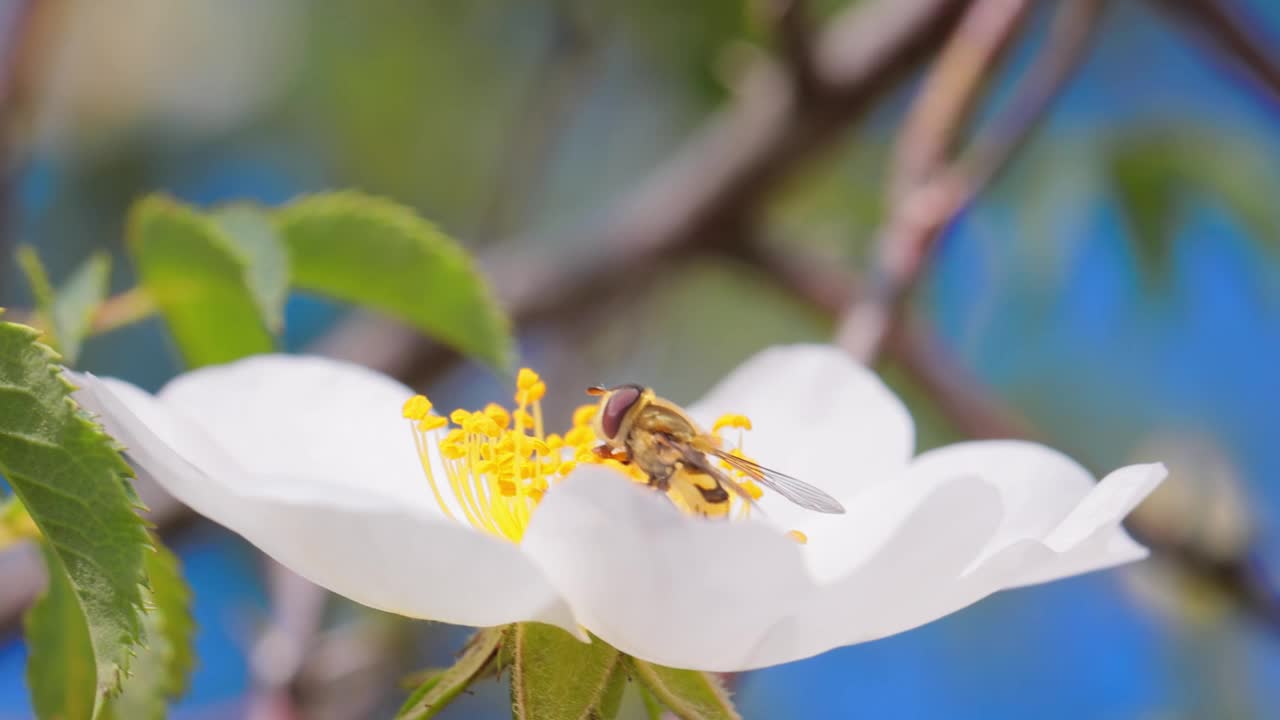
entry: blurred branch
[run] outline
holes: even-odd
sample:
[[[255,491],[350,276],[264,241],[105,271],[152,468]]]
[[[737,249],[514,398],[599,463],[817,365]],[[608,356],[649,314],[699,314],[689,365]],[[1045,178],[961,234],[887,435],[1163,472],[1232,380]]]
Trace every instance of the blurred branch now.
[[[1033,130],[1080,64],[1101,21],[1108,0],[1071,0],[1060,3],[1044,46],[1021,77],[1016,81],[1011,100],[988,122],[961,157],[954,172],[968,181],[963,188],[968,194],[955,199],[958,204],[965,204],[997,177]]]
[[[986,85],[995,75],[993,71],[1026,20],[1030,4],[1027,0],[979,0],[973,3],[926,77],[917,99],[908,112],[903,131],[895,148],[890,183],[890,201],[896,205],[903,204],[899,196],[913,194],[917,187],[926,185],[941,168],[962,128],[968,121]]]
[[[814,51],[814,30],[807,0],[766,0],[766,10],[776,30],[782,57],[791,76],[791,81],[798,101],[805,102],[824,90],[815,62]]]
[[[952,162],[947,158],[964,121],[978,101],[984,84],[979,79],[995,75],[994,66],[1025,19],[1025,5],[1007,0],[987,0],[974,4],[930,73],[899,138],[891,180],[889,219],[877,236],[876,263],[867,292],[842,315],[835,342],[866,363],[874,359],[898,320],[906,300],[922,273],[939,237],[954,218],[992,181],[1027,139],[1083,56],[1089,38],[1098,23],[1104,0],[1077,0],[1061,3],[1053,20],[1050,37],[1019,82],[1006,109],[978,133],[969,153]]]
[[[1259,25],[1246,18],[1243,9],[1230,0],[1152,0],[1157,6],[1162,7],[1187,23],[1192,32],[1211,42],[1246,69],[1270,92],[1274,99],[1280,100],[1280,58],[1274,50],[1275,44],[1263,42],[1251,29]]]
[[[1034,430],[1025,418],[995,397],[975,378],[963,368],[920,322],[903,320],[889,333],[884,344],[884,354],[908,372],[946,417],[951,418],[963,433],[976,439],[1034,438]],[[734,256],[761,272],[766,279],[835,318],[866,294],[850,271],[769,248],[755,243]]]
[[[271,612],[269,623],[260,631],[250,654],[249,665],[253,686],[247,715],[250,720],[272,720],[298,717],[294,704],[292,685],[300,674],[321,628],[329,593],[269,558],[264,558]]]

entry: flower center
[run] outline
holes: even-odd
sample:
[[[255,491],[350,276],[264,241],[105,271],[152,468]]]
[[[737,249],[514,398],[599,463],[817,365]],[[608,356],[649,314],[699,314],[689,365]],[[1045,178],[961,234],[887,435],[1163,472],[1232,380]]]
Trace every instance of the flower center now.
[[[635,465],[597,454],[595,448],[600,442],[590,424],[599,407],[594,404],[582,405],[573,412],[571,428],[562,434],[546,434],[541,402],[548,388],[536,372],[525,368],[518,373],[513,410],[493,403],[475,412],[457,408],[446,417],[432,413],[433,405],[425,395],[414,395],[403,405],[402,416],[410,421],[417,455],[436,502],[447,517],[518,544],[532,515],[543,496],[580,463],[610,466],[638,483],[648,484],[648,476]],[[713,514],[698,504],[695,483],[714,488],[714,480],[704,475],[683,483],[674,483],[667,495],[681,510],[724,517],[734,513],[746,518],[751,505],[735,498],[717,505]],[[732,452],[741,456],[744,431],[752,428],[749,419],[741,415],[725,415],[715,423],[711,432],[718,437],[724,429],[737,429],[737,443]],[[755,483],[723,462],[724,473],[737,481],[756,500],[763,494]]]

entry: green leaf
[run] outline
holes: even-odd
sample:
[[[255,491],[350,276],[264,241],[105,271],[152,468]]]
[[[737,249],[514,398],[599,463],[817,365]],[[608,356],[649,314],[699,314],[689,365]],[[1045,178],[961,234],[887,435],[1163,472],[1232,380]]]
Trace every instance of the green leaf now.
[[[51,313],[55,295],[46,270],[35,248],[29,245],[20,245],[16,252],[19,266],[27,280],[31,290],[37,314],[47,319]]]
[[[147,642],[132,665],[130,677],[125,680],[121,694],[109,700],[99,720],[163,720],[167,714],[168,703],[180,697],[185,691],[188,677],[194,665],[193,646],[195,626],[190,610],[191,592],[183,579],[177,557],[157,541],[156,551],[148,555],[146,565],[149,581],[147,597],[148,611],[145,623]]]
[[[683,720],[741,720],[722,683],[712,674],[690,670],[675,669],[649,663],[632,658],[631,662],[635,675],[653,695],[669,710]]]
[[[1162,278],[1168,274],[1173,233],[1182,219],[1179,215],[1182,190],[1171,159],[1168,155],[1151,153],[1144,147],[1130,147],[1109,157],[1110,184],[1127,219],[1140,266],[1148,270],[1153,277]]]
[[[617,717],[624,701],[625,692],[628,686],[629,680],[626,663],[620,657],[614,665],[614,669],[607,683],[598,706],[598,717],[604,719],[611,719]]]
[[[504,628],[488,628],[478,631],[468,642],[457,662],[450,668],[432,676],[407,699],[396,716],[402,720],[422,720],[433,717],[476,679],[492,661],[503,639]]]
[[[1184,212],[1197,201],[1218,205],[1241,223],[1254,239],[1280,248],[1280,207],[1273,199],[1280,190],[1280,177],[1261,140],[1241,135],[1225,135],[1212,129],[1187,126],[1140,134],[1123,133],[1107,144],[1105,159],[1108,178],[1131,229],[1138,259],[1149,276],[1162,280],[1168,273],[1175,233],[1188,216]]]
[[[264,210],[250,204],[233,204],[216,209],[210,214],[246,262],[246,283],[268,328],[275,334],[282,332],[284,321],[284,305],[288,295],[289,271],[289,260],[286,246],[277,233],[272,217]]]
[[[638,688],[646,716],[650,720],[661,720],[665,711],[665,707],[643,682],[638,682],[633,686]]]
[[[470,257],[457,243],[407,207],[382,199],[350,191],[302,198],[284,207],[277,216],[279,230],[289,248],[294,286],[379,310],[398,318],[466,354],[504,370],[510,366],[514,350],[508,321]]]
[[[35,715],[42,720],[89,720],[94,717],[97,681],[94,652],[85,618],[62,562],[47,542],[40,544],[49,579],[46,591],[30,608],[23,619],[28,650],[27,679]]]
[[[52,308],[51,326],[58,343],[57,347],[66,365],[74,365],[85,337],[89,335],[95,311],[101,306],[108,294],[111,265],[111,258],[105,251],[94,254],[78,267],[58,289]]]
[[[145,556],[150,543],[141,518],[134,512],[138,501],[127,479],[132,475],[115,442],[73,404],[69,397],[70,385],[58,374],[53,351],[37,342],[35,329],[0,321],[0,474],[5,477],[64,567],[87,624],[96,664],[96,691],[99,699],[119,686],[132,653],[142,636],[142,590]]]
[[[604,712],[611,707],[615,713],[622,692],[617,677],[621,657],[617,650],[597,638],[588,643],[582,642],[558,627],[537,623],[521,623],[516,625],[509,641],[512,665],[511,690],[513,717],[522,720],[572,720],[611,717]]]
[[[271,272],[252,269],[256,262],[273,262],[267,241],[240,228],[242,235],[229,233],[223,223],[188,206],[161,196],[150,196],[137,202],[131,211],[128,229],[128,244],[134,256],[141,281],[161,311],[187,364],[193,367],[226,362],[252,354],[271,351],[275,345],[270,330],[269,299],[261,297],[254,287],[270,285]]]
[[[94,313],[107,296],[110,273],[110,256],[105,253],[96,253],[78,267],[56,292],[35,249],[29,246],[20,246],[18,250],[18,260],[31,286],[35,303],[35,315],[41,325],[46,328],[46,341],[59,351],[67,365],[75,364],[83,339],[88,335]]]

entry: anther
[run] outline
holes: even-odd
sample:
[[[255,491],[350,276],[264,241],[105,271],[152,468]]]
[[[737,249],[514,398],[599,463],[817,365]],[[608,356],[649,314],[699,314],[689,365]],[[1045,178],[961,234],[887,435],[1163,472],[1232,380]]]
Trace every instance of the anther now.
[[[541,382],[539,375],[534,371],[528,368],[521,368],[517,375],[517,387],[519,390],[526,391],[530,389],[535,385]]]
[[[744,415],[738,414],[724,414],[713,425],[712,432],[717,433],[722,429],[727,427],[748,430],[752,429],[751,420]]]
[[[405,402],[402,409],[402,414],[405,419],[421,420],[426,417],[432,408],[432,403],[423,395],[414,395]]]
[[[496,423],[498,427],[505,430],[509,427],[511,419],[510,414],[501,406],[495,403],[490,403],[484,409],[484,413]]]
[[[448,425],[448,421],[444,418],[436,415],[427,415],[419,420],[417,427],[420,432],[430,432]]]
[[[598,409],[598,405],[584,405],[577,408],[574,412],[572,418],[572,425],[575,427],[582,427],[589,426]]]

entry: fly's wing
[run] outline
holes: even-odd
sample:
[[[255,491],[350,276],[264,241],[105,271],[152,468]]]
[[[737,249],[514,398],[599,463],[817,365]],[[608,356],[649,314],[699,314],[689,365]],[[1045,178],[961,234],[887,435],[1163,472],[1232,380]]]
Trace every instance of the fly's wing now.
[[[786,474],[764,467],[752,461],[719,449],[711,449],[709,453],[750,477],[763,486],[772,490],[788,500],[808,510],[831,514],[842,514],[846,511],[839,502],[824,492],[815,487]]]

